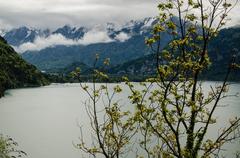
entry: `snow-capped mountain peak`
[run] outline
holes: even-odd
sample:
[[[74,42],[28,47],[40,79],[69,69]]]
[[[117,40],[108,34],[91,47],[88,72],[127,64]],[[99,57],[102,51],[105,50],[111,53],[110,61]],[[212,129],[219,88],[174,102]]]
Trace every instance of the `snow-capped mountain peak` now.
[[[49,31],[47,30],[42,30],[31,28],[29,28],[25,26],[17,28],[16,28],[6,32],[3,37],[8,41],[8,43],[14,46],[17,46],[23,44],[23,43],[32,42],[34,41],[36,37],[42,36],[45,37],[49,35]]]
[[[16,48],[22,46],[23,44],[25,49],[29,45],[35,45],[34,42],[39,42],[39,40],[44,40],[44,39],[48,40],[57,38],[61,38],[65,41],[58,44],[66,43],[81,44],[91,44],[91,41],[98,42],[123,42],[129,39],[134,36],[139,35],[143,35],[148,32],[151,27],[155,22],[157,18],[147,18],[140,20],[132,20],[122,25],[116,24],[114,23],[98,24],[92,27],[74,26],[66,25],[58,28],[51,32],[49,29],[42,29],[44,30],[39,29],[31,28],[23,26],[23,27],[13,29],[4,33],[2,32],[3,37],[7,40],[9,44],[10,44]],[[57,41],[52,43],[57,44]],[[100,40],[103,39],[103,41]]]
[[[66,38],[70,39],[75,40],[81,39],[83,37],[87,30],[85,27],[79,27],[79,28],[68,26],[70,25],[66,25],[62,27],[57,29],[56,31],[52,32],[52,34],[60,34]]]
[[[156,22],[157,18],[155,17],[148,17],[150,18],[145,18],[144,20],[144,24],[142,28],[148,28],[153,26]]]
[[[6,33],[7,32],[3,29],[0,29],[0,36],[4,36]]]

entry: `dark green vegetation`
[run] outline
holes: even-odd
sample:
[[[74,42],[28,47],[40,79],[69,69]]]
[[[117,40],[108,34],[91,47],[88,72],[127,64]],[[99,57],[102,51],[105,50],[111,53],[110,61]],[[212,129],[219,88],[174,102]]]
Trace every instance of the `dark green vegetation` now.
[[[13,48],[9,46],[5,40],[1,37],[0,38],[0,97],[3,96],[4,91],[7,89],[23,87],[41,86],[44,85],[48,84],[47,80],[42,74],[35,66],[31,65],[26,62],[15,52]]]
[[[218,36],[210,42],[209,51],[209,55],[211,59],[212,64],[208,70],[204,73],[204,77],[205,79],[220,80],[226,74],[229,63],[233,55],[237,57],[237,61],[239,61],[240,59],[240,27],[235,27],[237,28],[230,28],[221,30]],[[229,80],[234,81],[240,81],[240,70],[238,69],[239,70],[234,70],[229,77]]]
[[[240,28],[227,28],[229,29],[224,29],[220,31],[218,36],[214,39],[213,39],[209,45],[209,51],[208,53],[212,63],[209,67],[207,71],[204,72],[201,76],[202,79],[207,80],[222,80],[225,75],[232,55],[236,55],[239,59],[240,53]],[[136,76],[137,75],[142,76],[155,74],[156,68],[155,70],[156,60],[156,55],[152,54],[121,64],[110,69],[110,73],[117,74],[127,74]],[[236,70],[231,74],[230,79],[232,81],[240,81],[240,70]]]

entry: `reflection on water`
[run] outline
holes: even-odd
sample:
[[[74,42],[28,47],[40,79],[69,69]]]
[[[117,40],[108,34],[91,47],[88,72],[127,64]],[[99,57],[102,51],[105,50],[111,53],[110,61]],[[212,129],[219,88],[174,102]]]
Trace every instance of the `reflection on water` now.
[[[87,99],[87,95],[79,88],[78,84],[63,84],[61,85],[57,84],[44,87],[12,90],[8,91],[5,97],[0,100],[0,133],[11,136],[20,144],[20,148],[28,153],[28,158],[77,158],[82,157],[81,151],[75,149],[73,144],[78,142],[78,138],[80,134],[78,124],[84,127],[84,129],[89,129],[89,122],[83,103]],[[228,107],[218,109],[216,113],[220,123],[218,127],[224,126],[228,122],[228,118],[232,116],[240,116],[240,98],[233,97],[225,100],[222,104],[228,104]],[[128,99],[124,100],[129,92],[127,87],[124,87],[125,93],[119,96],[123,104],[128,104]],[[235,93],[240,92],[240,84],[233,84],[231,87],[231,93]],[[88,130],[85,130],[84,137],[87,142],[91,142],[91,136]],[[239,147],[239,142],[232,147],[228,147],[230,152]],[[211,129],[211,135],[216,135],[217,133],[216,129]],[[212,82],[207,82],[203,85],[208,88],[210,84],[215,84]],[[111,88],[115,84],[110,84]]]

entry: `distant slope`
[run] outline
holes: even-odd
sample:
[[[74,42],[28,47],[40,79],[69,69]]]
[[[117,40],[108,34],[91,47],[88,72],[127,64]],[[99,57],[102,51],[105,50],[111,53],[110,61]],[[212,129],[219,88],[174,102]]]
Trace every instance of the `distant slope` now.
[[[208,71],[204,73],[204,78],[207,79],[209,78],[213,80],[222,80],[224,75],[226,74],[227,68],[231,59],[232,55],[236,55],[237,57],[237,62],[240,63],[240,27],[234,27],[232,28],[227,28],[220,31],[218,36],[210,42],[209,50],[209,54],[211,58],[212,63],[213,63]],[[240,81],[240,70],[235,70],[231,73],[230,80],[233,81]]]
[[[123,64],[118,65],[113,67],[108,70],[110,74],[125,75],[150,75],[155,74],[156,63],[155,58],[155,54],[150,54],[145,56],[134,60],[129,61]]]
[[[39,86],[47,84],[48,82],[44,77],[40,71],[34,66],[27,63],[15,52],[13,48],[9,46],[5,40],[0,36],[0,97],[4,95],[3,94],[6,89],[22,87],[33,86]]]
[[[238,61],[240,61],[240,28],[227,28],[229,29],[225,29],[221,30],[218,36],[210,42],[209,50],[209,54],[211,59],[212,64],[208,70],[203,73],[201,78],[205,80],[223,80],[223,78],[226,73],[229,62],[230,61],[233,54],[236,54],[238,58]],[[120,64],[111,68],[110,68],[109,72],[112,74],[124,74],[144,76],[145,75],[151,75],[155,73],[156,72],[155,59],[154,54],[151,54],[146,56]],[[232,81],[240,81],[240,70],[237,70],[233,71],[230,77],[231,82]]]
[[[47,48],[38,52],[27,52],[22,55],[24,59],[31,63],[35,65],[42,70],[59,68],[63,68],[69,65],[74,62],[80,62],[84,63],[89,66],[92,66],[95,58],[95,54],[99,54],[100,59],[99,63],[102,63],[105,58],[110,58],[112,65],[116,65],[134,59],[138,58],[142,56],[150,53],[149,48],[145,45],[144,41],[145,37],[143,36],[135,36],[125,42],[121,42],[103,43],[93,44],[85,46],[70,46],[72,47],[64,46],[58,46],[50,48]]]
[[[89,66],[92,66],[96,53],[98,53],[100,57],[99,66],[105,58],[110,58],[111,62],[109,63],[113,66],[116,65],[121,64],[130,60],[133,60],[143,56],[151,53],[150,49],[145,45],[145,38],[149,36],[151,32],[152,28],[157,22],[156,18],[146,18],[138,21],[131,21],[119,27],[109,23],[106,28],[100,30],[100,32],[105,33],[110,40],[109,42],[99,41],[95,43],[82,44],[68,45],[56,45],[52,46],[39,50],[26,51],[21,55],[25,60],[36,66],[41,70],[56,69],[63,68],[75,62],[81,62]],[[92,38],[92,31],[95,30],[97,34],[99,28],[97,27],[93,29],[80,27],[78,28],[67,26],[62,27],[64,28],[60,28],[51,34],[59,34],[63,36],[67,39],[76,41],[80,39],[82,40],[86,38],[86,39],[90,40],[88,35],[91,34],[91,40],[101,38],[101,34],[97,37]],[[168,43],[171,37],[167,34],[163,34],[163,38],[162,46]],[[10,41],[13,36],[11,36]]]
[[[50,74],[58,74],[67,75],[76,70],[76,68],[80,68],[81,72],[82,73],[86,73],[86,72],[91,70],[91,67],[90,67],[83,63],[79,62],[75,62],[63,68],[51,69],[47,69],[46,71]]]

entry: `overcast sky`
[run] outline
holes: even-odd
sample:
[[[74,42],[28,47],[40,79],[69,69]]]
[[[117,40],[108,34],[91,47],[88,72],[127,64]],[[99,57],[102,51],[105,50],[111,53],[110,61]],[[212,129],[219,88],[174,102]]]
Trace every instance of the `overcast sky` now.
[[[29,26],[39,28],[55,28],[67,24],[79,26],[83,26],[99,24],[109,22],[114,22],[121,23],[130,20],[140,19],[146,17],[153,16],[157,15],[157,0],[0,0],[0,28],[9,28],[23,26]],[[231,16],[232,20],[231,25],[236,24],[240,24],[240,9],[239,5],[232,11]]]
[[[93,25],[101,23],[112,22],[122,22],[133,19],[137,19],[145,17],[154,16],[157,14],[157,4],[156,0],[0,0],[0,24],[2,28],[11,27],[16,27],[24,25],[28,26],[37,27],[48,27],[53,28],[61,26],[66,24],[75,25]]]

